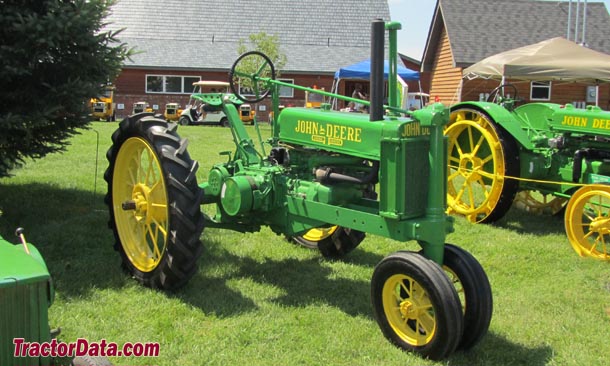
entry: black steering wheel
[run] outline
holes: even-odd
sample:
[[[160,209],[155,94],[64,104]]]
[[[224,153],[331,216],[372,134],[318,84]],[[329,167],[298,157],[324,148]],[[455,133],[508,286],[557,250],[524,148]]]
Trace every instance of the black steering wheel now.
[[[256,103],[262,101],[271,91],[271,85],[268,80],[274,80],[276,76],[274,67],[272,62],[267,55],[258,51],[251,51],[243,54],[235,61],[230,70],[229,75],[229,82],[231,90],[237,98],[245,102],[252,103]],[[242,93],[247,92],[247,94],[241,94],[240,90]]]
[[[486,100],[488,102],[495,102],[498,96],[504,98],[505,94],[504,89],[508,88],[512,89],[514,93],[512,98],[513,100],[517,100],[517,88],[512,84],[505,83],[507,84],[502,84],[492,90]]]

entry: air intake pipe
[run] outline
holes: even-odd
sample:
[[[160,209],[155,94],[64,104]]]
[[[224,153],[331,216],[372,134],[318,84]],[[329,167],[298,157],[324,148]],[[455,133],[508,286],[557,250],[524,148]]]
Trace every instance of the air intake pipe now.
[[[378,121],[383,119],[384,112],[383,109],[384,82],[384,58],[385,22],[381,19],[376,19],[372,22],[371,33],[371,59],[370,82],[370,121]]]

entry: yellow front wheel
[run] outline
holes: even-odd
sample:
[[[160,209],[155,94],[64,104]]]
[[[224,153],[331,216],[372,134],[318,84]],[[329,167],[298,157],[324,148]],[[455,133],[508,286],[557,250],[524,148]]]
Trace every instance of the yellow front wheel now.
[[[604,185],[587,185],[577,190],[570,199],[566,207],[565,222],[565,227],[568,238],[575,251],[581,256],[586,256],[604,260],[610,260],[610,186]]]
[[[384,258],[375,268],[371,282],[371,299],[375,318],[384,335],[394,344],[403,349],[415,352],[434,360],[442,359],[450,355],[456,348],[462,338],[463,330],[463,316],[459,298],[456,290],[440,266],[417,253],[401,251]]]
[[[113,144],[107,154],[110,165],[105,174],[108,190],[105,200],[110,212],[110,226],[113,230],[116,242],[115,247],[121,254],[124,268],[140,282],[151,287],[169,289],[181,286],[195,273],[197,260],[201,253],[200,235],[203,228],[203,218],[199,208],[201,192],[195,178],[197,163],[192,161],[186,150],[186,142],[177,136],[175,124],[169,125],[164,120],[153,118],[151,114],[139,114],[128,118],[121,122],[118,129],[112,136]]]
[[[343,256],[355,249],[365,238],[365,233],[335,225],[335,226],[316,228],[310,230],[300,236],[293,237],[294,242],[305,247],[312,249],[319,249],[323,256],[329,258],[338,258]]]
[[[503,217],[510,207],[517,191],[518,184],[516,180],[507,178],[507,176],[519,176],[518,150],[514,139],[500,127],[496,125],[490,117],[480,111],[472,109],[457,109],[451,112],[450,122],[445,130],[445,134],[448,138],[448,165],[447,208],[448,213],[455,213],[465,216],[470,222],[493,222]]]

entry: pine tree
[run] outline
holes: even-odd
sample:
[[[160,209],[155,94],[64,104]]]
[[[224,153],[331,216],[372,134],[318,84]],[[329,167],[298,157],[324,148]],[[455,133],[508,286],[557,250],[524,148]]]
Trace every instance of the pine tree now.
[[[116,37],[118,32],[104,31],[104,20],[109,13],[113,0],[0,0],[0,58],[2,65],[0,71],[0,176],[7,176],[12,169],[21,165],[29,158],[40,158],[50,153],[64,150],[68,143],[68,139],[89,123],[88,100],[101,94],[104,84],[115,79],[121,69],[124,60],[130,56],[131,52],[126,45],[119,42]]]

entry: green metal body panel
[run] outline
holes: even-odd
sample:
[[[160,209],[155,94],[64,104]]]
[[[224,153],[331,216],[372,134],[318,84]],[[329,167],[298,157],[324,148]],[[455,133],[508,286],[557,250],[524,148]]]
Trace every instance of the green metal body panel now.
[[[48,308],[53,300],[53,293],[50,276],[46,266],[38,250],[31,243],[27,246],[31,254],[27,254],[23,245],[13,245],[0,237],[0,365],[49,365],[51,361],[49,357],[14,357],[15,347],[12,339],[23,338],[27,342],[51,342],[51,335],[48,323]]]
[[[439,105],[417,112],[419,119],[387,117],[380,121],[368,121],[368,115],[299,108],[285,108],[277,118],[278,142],[296,147],[290,151],[290,162],[280,165],[264,160],[256,153],[252,142],[231,104],[226,102],[223,109],[229,117],[237,147],[235,155],[229,162],[216,165],[210,172],[208,182],[201,184],[204,191],[204,203],[214,203],[217,207],[217,214],[210,220],[209,225],[243,231],[253,231],[265,224],[278,233],[290,236],[299,235],[313,228],[329,225],[338,225],[403,241],[418,240],[430,257],[441,262],[445,235],[452,231],[452,220],[444,215],[445,195],[445,141],[441,130],[448,120],[448,111]],[[363,165],[364,161],[378,161],[379,199],[366,198],[363,192],[372,184],[328,183],[320,182],[312,171],[317,167],[328,166],[339,167],[356,175],[367,175],[373,168]],[[439,141],[435,144],[431,143],[434,130]],[[432,146],[439,151],[432,155]]]
[[[520,121],[516,118],[515,114],[502,106],[494,103],[484,102],[466,102],[453,105],[450,109],[455,110],[461,108],[468,108],[478,110],[491,117],[494,122],[501,126],[511,134],[519,143],[522,146],[526,149],[532,149],[535,147],[531,140],[531,138],[522,127]]]
[[[273,103],[272,138],[267,142],[273,147],[270,156],[259,153],[239,117],[237,110],[229,97],[217,95],[200,95],[200,100],[216,102],[222,100],[222,109],[229,119],[236,150],[227,162],[214,165],[210,172],[208,181],[200,185],[204,191],[203,204],[216,204],[216,214],[208,218],[208,227],[218,227],[242,231],[255,231],[265,224],[279,234],[290,236],[300,235],[313,228],[337,225],[402,241],[417,240],[424,250],[424,255],[440,264],[443,262],[444,245],[446,234],[453,231],[453,221],[445,213],[446,187],[446,141],[443,135],[443,126],[449,122],[449,110],[439,104],[413,112],[399,109],[396,87],[390,88],[389,105],[382,108],[392,112],[373,122],[367,114],[331,111],[325,106],[319,109],[291,108],[279,109],[278,88],[282,86],[369,105],[369,102],[269,79],[260,78],[269,86]],[[390,31],[390,48],[396,58],[396,31],[401,28],[399,23],[386,23],[386,29]],[[396,82],[396,60],[391,60],[389,80]],[[378,185],[378,193],[371,193]]]
[[[610,112],[603,111],[598,107],[590,107],[586,109],[577,109],[568,104],[564,108],[558,107],[553,114],[549,124],[551,129],[555,131],[568,132],[593,135],[602,136],[610,136]]]

